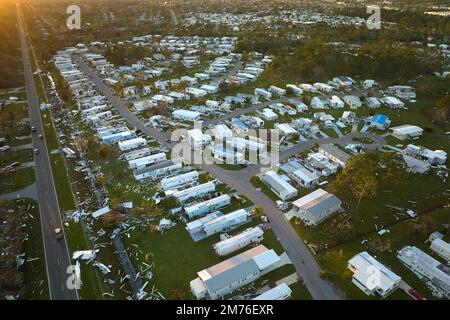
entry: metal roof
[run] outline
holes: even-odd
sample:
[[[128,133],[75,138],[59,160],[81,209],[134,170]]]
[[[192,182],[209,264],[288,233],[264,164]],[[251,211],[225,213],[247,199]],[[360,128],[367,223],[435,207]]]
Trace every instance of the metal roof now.
[[[323,213],[327,211],[331,208],[342,203],[337,197],[331,194],[320,188],[315,191],[293,202],[293,205],[301,209],[309,212],[316,217],[320,217]]]
[[[336,147],[332,144],[325,144],[320,146],[320,149],[329,154],[344,162],[347,162],[351,156],[347,153]]]
[[[297,192],[297,189],[296,189],[290,184],[281,178],[278,174],[273,171],[267,171],[262,177],[263,181],[270,185],[270,187],[279,193],[288,192],[288,193]]]
[[[264,268],[280,260],[280,259],[273,250],[269,250],[264,245],[260,245],[213,266],[199,272],[198,273],[199,277],[204,281],[205,285],[210,292],[215,292],[230,285],[231,284],[240,280],[247,276],[260,271],[262,266]]]

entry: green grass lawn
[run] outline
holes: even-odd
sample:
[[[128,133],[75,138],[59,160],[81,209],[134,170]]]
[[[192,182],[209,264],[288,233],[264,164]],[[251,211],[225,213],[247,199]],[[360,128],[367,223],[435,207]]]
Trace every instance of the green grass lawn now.
[[[24,118],[28,117],[27,107],[27,103],[15,103],[2,107],[0,110],[0,137],[4,137],[7,145],[13,146],[14,145],[21,144],[21,140],[17,140],[16,137],[27,136],[30,134],[31,130],[29,123],[30,122]]]
[[[197,277],[196,273],[200,271],[248,249],[248,247],[222,258],[217,256],[214,252],[212,245],[219,241],[219,234],[212,236],[197,242],[193,241],[188,233],[185,229],[185,223],[178,223],[177,226],[167,231],[162,235],[158,232],[151,232],[144,227],[138,226],[136,230],[130,234],[130,238],[123,237],[126,246],[129,247],[131,257],[137,256],[133,262],[136,268],[142,260],[149,264],[153,261],[154,267],[150,270],[154,273],[149,285],[150,289],[153,285],[168,299],[173,298],[174,290],[180,292],[185,299],[194,299],[189,288],[189,282]],[[270,229],[264,232],[264,239],[262,243],[269,249],[273,249],[279,254],[283,253],[283,250],[275,235]],[[294,272],[292,266],[286,266],[286,270],[276,270],[267,275],[272,280],[276,281]],[[253,221],[234,230],[230,234],[237,234],[247,228],[262,222],[256,217]],[[146,261],[145,258],[148,253],[152,253],[154,258]],[[139,245],[139,250],[131,245],[133,244]]]
[[[20,299],[27,300],[44,300],[49,299],[49,294],[46,270],[44,249],[42,239],[41,224],[38,204],[34,200],[28,199],[19,199],[17,200],[1,203],[2,207],[14,210],[17,215],[20,211],[24,213],[21,220],[27,238],[23,241],[22,249],[25,254],[25,264],[19,269],[23,272],[24,284],[20,291]]]
[[[323,126],[320,128],[322,132],[323,132],[328,136],[332,138],[338,137],[337,136],[337,135],[335,131],[331,128],[327,128]]]
[[[28,117],[27,107],[27,103],[21,102],[16,102],[18,103],[14,103],[3,106],[0,111],[0,120],[5,120],[12,119],[12,118],[16,121],[20,120],[24,118]]]
[[[20,190],[28,186],[34,182],[36,178],[34,168],[28,167],[29,168],[24,168],[16,171],[0,172],[0,194],[4,194]]]
[[[293,300],[312,300],[312,296],[311,295],[307,289],[305,285],[299,282],[297,282],[289,286],[292,291],[291,298]]]
[[[0,167],[3,167],[15,162],[19,162],[24,163],[28,162],[33,161],[33,156],[32,149],[23,149],[21,150],[13,151],[9,151],[0,153]]]
[[[39,258],[39,259],[25,263],[25,292],[24,299],[29,299],[44,300],[49,298],[44,248],[43,247],[41,225],[38,205],[34,200],[24,199],[21,203],[29,208],[28,213],[32,215],[27,218],[28,237],[29,236],[28,240],[24,242],[24,247],[27,257],[32,258]]]
[[[241,170],[245,167],[244,166],[236,164],[218,164],[216,165],[226,170],[236,171]]]

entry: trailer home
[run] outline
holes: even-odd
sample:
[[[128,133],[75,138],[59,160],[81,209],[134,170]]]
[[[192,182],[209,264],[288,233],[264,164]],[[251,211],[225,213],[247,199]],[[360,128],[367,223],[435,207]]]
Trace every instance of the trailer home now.
[[[198,181],[199,175],[200,174],[196,171],[193,171],[185,173],[173,177],[163,178],[160,183],[160,189],[163,191],[176,189],[184,186],[192,184]]]
[[[225,256],[231,253],[241,249],[251,244],[259,243],[263,240],[263,236],[264,232],[260,227],[251,227],[236,235],[214,244],[214,249],[217,255],[221,256]]]
[[[166,160],[166,154],[164,153],[158,153],[156,154],[155,154],[139,158],[128,161],[129,168],[133,170],[140,169],[142,169],[149,166],[161,161]]]
[[[204,215],[218,210],[223,208],[227,206],[231,203],[231,197],[225,194],[211,199],[185,207],[184,211],[187,217],[190,219]]]

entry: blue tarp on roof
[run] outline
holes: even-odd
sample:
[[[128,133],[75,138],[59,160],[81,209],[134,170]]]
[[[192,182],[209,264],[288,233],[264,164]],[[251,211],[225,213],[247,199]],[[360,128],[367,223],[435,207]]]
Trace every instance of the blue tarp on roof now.
[[[375,123],[383,124],[384,123],[388,120],[388,117],[385,115],[381,114],[377,114],[372,117],[372,122]]]
[[[233,118],[231,122],[232,124],[235,128],[244,129],[248,129],[247,125],[245,125],[245,123],[241,120],[237,118]]]

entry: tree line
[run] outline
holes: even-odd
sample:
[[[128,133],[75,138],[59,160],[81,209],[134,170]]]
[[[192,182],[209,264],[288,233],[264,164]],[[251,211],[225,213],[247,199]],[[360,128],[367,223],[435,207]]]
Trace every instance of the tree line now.
[[[9,2],[2,2],[0,5],[0,73],[0,88],[8,88],[17,87],[23,84],[22,76],[19,72],[21,65],[21,60],[19,38],[17,20],[16,8],[14,4]]]

